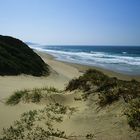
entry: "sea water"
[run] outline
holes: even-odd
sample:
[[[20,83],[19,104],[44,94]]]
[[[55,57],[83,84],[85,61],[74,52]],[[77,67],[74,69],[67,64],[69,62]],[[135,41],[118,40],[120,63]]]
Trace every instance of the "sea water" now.
[[[58,60],[75,63],[98,67],[106,69],[125,74],[136,75],[140,75],[140,46],[85,46],[87,45],[79,46],[72,46],[62,45],[56,46],[58,45],[53,46],[45,45],[33,45],[35,46],[31,46],[31,47],[40,51],[43,51],[48,53],[54,56]]]

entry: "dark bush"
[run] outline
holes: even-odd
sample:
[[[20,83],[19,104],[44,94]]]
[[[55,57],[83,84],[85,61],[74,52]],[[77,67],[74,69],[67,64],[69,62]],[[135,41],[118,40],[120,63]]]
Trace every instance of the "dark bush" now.
[[[119,90],[116,88],[112,89],[111,89],[105,92],[100,92],[99,95],[99,102],[100,106],[105,106],[105,105],[113,103],[113,102],[118,100],[120,96],[119,95]]]
[[[36,54],[33,50],[29,48],[26,44],[19,40],[11,37],[5,36],[1,36],[0,34],[0,75],[17,75],[22,73],[37,76],[39,76],[50,73],[49,72],[48,66],[41,58],[41,57]]]
[[[66,87],[66,90],[73,91],[71,90],[81,89],[85,91],[86,91],[90,90],[90,86],[92,85],[96,85],[98,86],[102,84],[102,82],[108,79],[108,76],[105,75],[101,72],[96,70],[90,69],[88,70],[87,70],[85,74],[76,79],[72,79],[68,84]]]
[[[78,89],[82,88],[83,84],[85,84],[84,81],[81,81],[80,78],[78,79],[72,79],[68,84],[66,88],[66,90],[72,91]]]
[[[97,70],[93,69],[90,69],[86,71],[84,75],[79,78],[80,79],[85,81],[89,81],[95,85],[100,86],[98,85],[102,84],[102,82],[106,81],[108,78],[108,76],[101,72]]]
[[[66,90],[72,91],[73,90],[80,89],[84,91],[89,91],[84,93],[87,94],[86,97],[91,94],[95,92],[99,93],[99,97],[100,101],[99,102],[101,106],[105,105],[113,103],[113,102],[118,100],[121,96],[123,98],[125,102],[129,102],[129,101],[138,97],[140,97],[140,82],[136,81],[137,80],[126,81],[120,80],[115,77],[111,78],[99,71],[90,69],[91,70],[87,70],[84,75],[79,77],[79,78],[71,80],[68,84],[66,88]],[[88,92],[92,91],[91,92],[91,93]]]
[[[114,102],[119,100],[120,98],[125,100],[124,101],[128,104],[127,110],[126,108],[125,113],[126,117],[127,115],[128,123],[133,130],[137,130],[140,131],[140,82],[139,82],[135,80],[128,81],[120,80],[114,77],[115,78],[108,77],[108,76],[103,74],[103,73],[96,70],[88,70],[87,72],[78,78],[76,79],[71,80],[66,88],[66,90],[70,90],[70,91],[78,89],[81,89],[87,92],[84,92],[83,97],[87,100],[89,95],[92,94],[98,93],[99,97],[99,105],[102,107],[112,104]]]
[[[42,98],[41,91],[37,90],[34,90],[32,94],[31,95],[32,101],[33,103],[37,103],[40,102],[41,98]]]

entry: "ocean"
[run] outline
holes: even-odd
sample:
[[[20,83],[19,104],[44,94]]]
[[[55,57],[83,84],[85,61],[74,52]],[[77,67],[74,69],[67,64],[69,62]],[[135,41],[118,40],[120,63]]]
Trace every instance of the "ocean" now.
[[[98,67],[114,71],[120,73],[132,75],[140,75],[140,46],[61,46],[33,45],[32,46],[30,45],[31,48],[36,49],[40,51],[42,51],[52,55],[58,60],[75,63]]]

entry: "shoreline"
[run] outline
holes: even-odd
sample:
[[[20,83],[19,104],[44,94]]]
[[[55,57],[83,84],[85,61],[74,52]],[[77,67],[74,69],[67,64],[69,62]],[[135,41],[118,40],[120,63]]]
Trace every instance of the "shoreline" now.
[[[42,55],[46,55],[47,58],[57,62],[65,63],[63,64],[69,65],[76,68],[79,72],[79,73],[83,73],[87,70],[90,69],[94,69],[98,70],[102,72],[110,77],[116,77],[121,80],[124,80],[129,81],[133,79],[138,80],[136,81],[140,81],[140,75],[131,75],[120,73],[110,70],[94,66],[92,66],[81,64],[69,62],[61,61],[62,60],[57,60],[56,57],[48,53],[40,51],[36,50],[38,51],[34,51],[42,58]]]
[[[113,71],[100,68],[94,66],[90,66],[79,64],[78,64],[56,60],[56,58],[52,55],[45,52],[35,51],[44,61],[46,63],[50,66],[50,74],[49,76],[45,76],[37,77],[29,75],[23,75],[25,74],[14,76],[0,76],[0,100],[5,98],[8,97],[12,93],[17,90],[25,89],[26,88],[28,89],[41,87],[48,86],[53,86],[59,89],[64,89],[65,87],[71,79],[76,78],[82,75],[86,70],[90,69],[94,69],[98,70],[102,72],[110,77],[115,77],[121,80],[124,80],[129,81],[133,79],[140,81],[140,76],[136,76],[121,74]]]

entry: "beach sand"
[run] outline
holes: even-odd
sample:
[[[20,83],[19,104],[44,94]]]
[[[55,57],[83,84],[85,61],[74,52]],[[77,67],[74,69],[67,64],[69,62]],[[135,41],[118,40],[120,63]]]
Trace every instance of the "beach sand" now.
[[[64,89],[68,82],[72,79],[78,77],[83,74],[86,70],[90,68],[94,68],[99,70],[110,76],[114,77],[118,77],[119,79],[128,80],[135,79],[140,81],[140,77],[132,76],[125,75],[110,71],[94,67],[87,66],[69,63],[58,61],[54,59],[54,57],[48,54],[40,52],[37,52],[46,63],[50,66],[50,70],[51,72],[49,76],[48,77],[44,76],[40,77],[28,76],[29,75],[9,76],[0,76],[0,133],[2,132],[2,128],[7,127],[12,124],[15,120],[17,120],[22,113],[29,110],[42,108],[45,105],[30,104],[32,103],[26,104],[22,104],[22,103],[16,106],[8,106],[4,104],[5,100],[15,91],[18,90],[27,89],[38,88],[48,86],[48,87],[52,86],[59,89]],[[119,121],[119,117],[115,118],[115,116],[119,111],[119,115],[121,115],[120,109],[120,105],[121,104],[117,103],[111,108],[107,108],[103,109],[102,115],[98,112],[95,111],[96,107],[93,108],[93,112],[92,110],[88,111],[83,111],[86,107],[85,102],[74,102],[74,100],[73,100],[75,96],[74,94],[68,94],[68,96],[65,96],[67,102],[64,104],[68,104],[72,106],[76,106],[79,107],[80,112],[76,114],[73,118],[68,121],[64,121],[60,127],[59,125],[59,128],[66,130],[68,134],[72,134],[71,133],[76,131],[78,135],[84,133],[85,129],[87,129],[86,133],[95,131],[103,131],[103,124],[106,130],[106,131],[102,133],[102,136],[106,134],[113,137],[113,134],[118,134],[116,135],[122,134],[127,139],[127,135],[129,135],[125,132],[130,129],[128,127],[126,124],[126,120],[122,116],[120,120],[124,120],[124,127],[120,128],[122,124],[121,123],[123,122],[119,122],[119,125],[115,124],[115,122]],[[110,112],[112,113],[108,115],[112,115],[112,120],[109,120],[108,116],[107,116],[106,112]],[[94,112],[94,110],[97,114],[95,116]],[[111,136],[108,132],[112,132]],[[105,137],[106,140],[109,137]],[[113,109],[116,107],[116,110]],[[124,133],[123,129],[125,129]],[[104,119],[101,118],[104,117]],[[94,121],[92,120],[95,119]],[[96,124],[99,123],[98,125]]]

